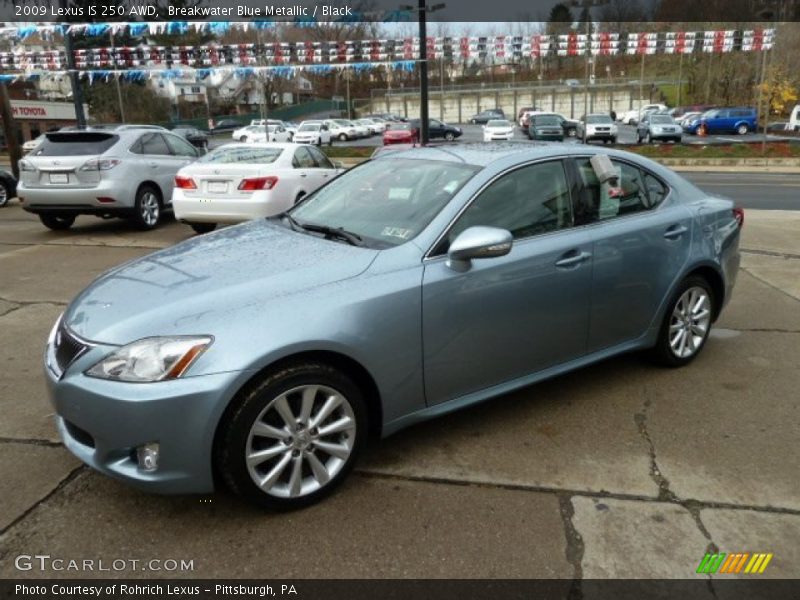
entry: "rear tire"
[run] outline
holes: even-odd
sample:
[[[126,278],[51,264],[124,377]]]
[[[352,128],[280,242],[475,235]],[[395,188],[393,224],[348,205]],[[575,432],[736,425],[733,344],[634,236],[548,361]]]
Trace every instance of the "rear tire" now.
[[[133,219],[137,227],[142,230],[151,230],[158,226],[162,215],[162,205],[159,191],[151,185],[141,185],[137,192],[134,207],[134,215]]]
[[[240,142],[245,143],[247,142],[247,136],[241,136],[239,139]]]
[[[450,142],[454,141],[455,137],[455,135],[451,132],[447,132],[445,135],[445,140],[449,142]]]
[[[346,134],[343,133],[338,136],[339,141],[344,142],[346,142],[348,139],[346,135]]]
[[[346,477],[354,465],[367,437],[367,411],[362,392],[345,374],[323,363],[305,361],[287,365],[270,373],[244,389],[223,418],[215,439],[214,462],[217,473],[232,491],[259,506],[275,509],[296,509],[315,503],[331,493]]]
[[[708,337],[717,300],[715,299],[713,291],[706,279],[694,274],[682,281],[671,298],[663,320],[657,343],[651,351],[651,357],[659,364],[670,367],[682,367],[693,361],[702,350]],[[682,342],[680,335],[684,337]]]
[[[747,124],[740,124],[737,128],[737,133],[740,135],[745,135],[749,132],[749,128]]]
[[[40,213],[39,216],[40,221],[48,228],[55,231],[59,231],[68,230],[73,225],[76,218],[74,215],[61,215],[50,213]]]
[[[6,206],[9,200],[11,195],[11,191],[9,187],[5,181],[0,180],[0,208]]]
[[[188,225],[198,234],[203,234],[208,233],[216,229],[217,225],[216,223],[207,223],[193,222],[189,222]]]

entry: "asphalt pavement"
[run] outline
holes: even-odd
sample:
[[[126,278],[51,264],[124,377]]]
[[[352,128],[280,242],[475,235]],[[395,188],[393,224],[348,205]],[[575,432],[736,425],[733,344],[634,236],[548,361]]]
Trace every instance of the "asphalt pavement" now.
[[[800,212],[748,211],[742,237],[743,260],[734,294],[698,360],[683,369],[656,368],[638,355],[618,357],[404,431],[373,446],[338,493],[315,507],[292,513],[260,512],[224,491],[208,496],[165,497],[143,494],[80,465],[60,444],[46,397],[42,373],[42,349],[47,333],[66,303],[105,269],[192,237],[191,229],[172,221],[152,232],[140,232],[124,221],[80,217],[70,232],[51,232],[14,202],[0,211],[0,476],[0,577],[26,578],[73,577],[407,578],[430,577],[455,578],[702,578],[708,582],[708,599],[721,598],[716,582],[734,576],[698,576],[695,572],[706,551],[775,553],[763,577],[800,578],[800,463],[797,391],[800,387]],[[17,569],[16,556],[43,555],[67,560],[141,561],[112,572]],[[191,569],[151,571],[142,566],[153,560],[191,561]]]

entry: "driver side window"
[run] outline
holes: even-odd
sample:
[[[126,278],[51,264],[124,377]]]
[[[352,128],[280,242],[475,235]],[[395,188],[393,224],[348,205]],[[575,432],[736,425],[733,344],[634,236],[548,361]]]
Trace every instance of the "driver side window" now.
[[[558,160],[522,167],[500,177],[483,190],[456,222],[448,234],[448,245],[462,232],[471,226],[485,226],[496,227],[510,231],[516,240],[571,227],[573,223],[571,200],[563,163]]]

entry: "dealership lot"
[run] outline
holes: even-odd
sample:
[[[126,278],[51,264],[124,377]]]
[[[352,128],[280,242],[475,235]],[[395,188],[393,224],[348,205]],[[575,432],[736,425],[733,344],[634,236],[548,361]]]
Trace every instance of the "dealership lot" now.
[[[765,577],[799,577],[800,566],[800,460],[797,453],[800,315],[800,204],[791,211],[747,211],[743,234],[743,266],[733,298],[699,360],[684,370],[657,369],[636,355],[617,358],[403,432],[374,446],[339,493],[323,503],[296,513],[261,513],[223,491],[212,497],[148,497],[80,466],[59,444],[44,393],[40,354],[47,332],[67,302],[102,270],[191,237],[192,230],[175,222],[143,234],[125,222],[81,217],[70,232],[52,233],[15,204],[0,211],[0,359],[5,368],[0,384],[0,472],[6,492],[0,511],[0,577],[90,576],[94,573],[19,571],[13,565],[18,554],[46,554],[67,559],[194,560],[192,572],[124,570],[111,575],[137,576],[336,577],[692,577],[705,551],[775,553]]]

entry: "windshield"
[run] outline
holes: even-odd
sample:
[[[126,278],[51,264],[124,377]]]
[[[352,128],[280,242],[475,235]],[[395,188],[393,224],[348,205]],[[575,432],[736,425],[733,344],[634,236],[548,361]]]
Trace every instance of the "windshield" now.
[[[302,125],[301,125],[298,131],[317,131],[321,128],[319,124],[304,124]]]
[[[651,123],[658,124],[672,124],[673,122],[672,117],[664,115],[654,115],[650,117]]]
[[[230,163],[251,164],[267,164],[272,163],[283,153],[283,148],[271,147],[260,147],[250,145],[246,146],[224,146],[216,149],[203,156],[196,161],[198,163],[209,163],[226,164]]]
[[[487,125],[488,128],[496,127],[500,128],[505,127],[510,127],[511,123],[507,120],[490,120]]]
[[[451,162],[393,158],[370,161],[345,173],[313,194],[291,211],[292,217],[300,224],[312,224],[344,229],[361,237],[367,247],[386,248],[403,244],[418,235],[466,182],[478,171],[479,167]]]
[[[389,129],[392,130],[408,130],[412,129],[412,125],[410,123],[406,122],[400,122],[398,123],[392,123]]]
[[[613,123],[612,119],[606,115],[589,115],[586,119],[586,123],[596,124],[600,124]]]
[[[551,115],[547,115],[545,116],[540,116],[534,117],[533,121],[536,126],[560,126],[561,121],[557,116]]]

